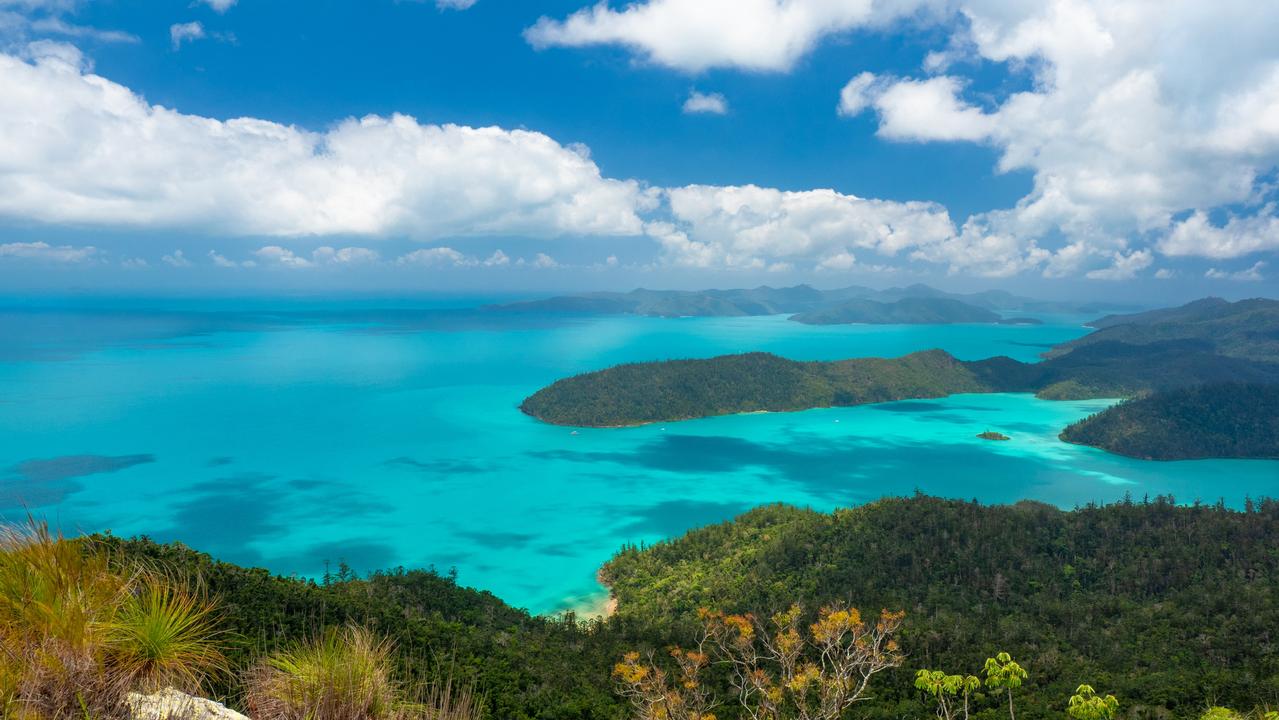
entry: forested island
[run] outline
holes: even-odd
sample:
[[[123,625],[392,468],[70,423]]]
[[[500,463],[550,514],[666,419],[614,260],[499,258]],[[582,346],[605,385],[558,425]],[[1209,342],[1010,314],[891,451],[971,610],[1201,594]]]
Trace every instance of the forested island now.
[[[985,377],[997,374],[980,364],[965,363],[938,349],[892,359],[870,358],[831,362],[797,362],[766,353],[751,353],[707,359],[627,364],[562,380],[537,392],[522,403],[521,410],[546,422],[573,426],[614,427],[736,413],[789,411],[916,398],[940,397],[954,393],[991,391]]]
[[[961,361],[941,350],[924,351],[897,358],[861,358],[838,361],[793,361],[767,353],[751,353],[698,360],[679,360],[625,364],[560,380],[528,397],[520,406],[523,412],[551,424],[590,427],[620,427],[738,413],[794,411],[911,399],[937,398],[959,393],[1034,392],[1041,398],[1054,400],[1126,397],[1154,390],[1239,380],[1262,384],[1279,383],[1279,365],[1218,356],[1201,343],[1176,341],[1139,347],[1115,343],[1096,344],[1038,363],[1024,363],[1004,356],[977,361]]]
[[[360,579],[338,564],[333,574],[316,582],[223,563],[183,547],[109,536],[65,540],[37,531],[10,531],[0,543],[0,710],[30,717],[121,718],[125,692],[169,686],[215,699],[255,717],[358,717],[382,720],[618,720],[634,718],[626,692],[651,663],[680,678],[680,661],[698,662],[697,656],[670,656],[671,647],[694,648],[708,623],[725,631],[780,614],[802,629],[849,628],[855,634],[880,632],[894,643],[857,714],[870,720],[927,716],[939,700],[916,685],[921,669],[977,674],[985,660],[1007,652],[1027,673],[1014,692],[1017,718],[1060,719],[1067,700],[1085,682],[1119,698],[1126,718],[1198,718],[1211,703],[1246,711],[1269,708],[1279,676],[1279,652],[1269,639],[1279,622],[1279,559],[1272,547],[1279,530],[1279,502],[1251,502],[1241,511],[1158,498],[1065,512],[1033,501],[997,507],[918,496],[825,513],[773,505],[647,548],[626,547],[600,570],[617,603],[609,618],[535,617],[432,570],[390,570]],[[979,684],[969,699],[975,717],[997,719],[1012,699],[1002,687]],[[733,697],[728,676],[708,669],[698,686],[720,698]],[[111,633],[85,633],[89,623],[105,623]],[[875,629],[881,608],[892,610],[883,628]],[[319,698],[325,698],[328,715],[313,713]]]
[[[701,359],[627,364],[559,380],[526,398],[520,410],[551,424],[594,427],[619,427],[737,413],[791,411],[911,399],[933,398],[962,393],[1031,392],[1044,399],[1126,398],[1201,385],[1244,383],[1259,386],[1279,386],[1279,354],[1268,353],[1279,334],[1279,300],[1251,300],[1232,303],[1211,299],[1168,310],[1099,320],[1097,332],[1049,350],[1042,362],[1025,363],[1005,357],[963,362],[938,349],[891,359],[865,358],[827,362],[796,362],[762,352]],[[1203,393],[1195,401],[1199,416],[1218,418],[1230,427],[1242,427],[1250,417],[1229,418],[1245,408],[1229,396]],[[1147,433],[1164,435],[1156,442],[1194,447],[1196,428],[1192,423],[1165,423]],[[1070,436],[1092,445],[1093,438],[1121,433],[1114,428],[1137,416],[1130,408],[1093,424],[1094,432],[1076,431]],[[1242,443],[1232,453],[1268,452],[1265,441]],[[1270,457],[1274,455],[1230,454],[1234,457]],[[1159,406],[1149,403],[1135,407],[1152,411]]]
[[[913,297],[890,302],[883,302],[867,299],[856,299],[814,310],[793,315],[790,319],[801,323],[818,325],[860,323],[871,324],[939,324],[962,323],[1000,323],[1004,321],[999,313],[950,298]]]
[[[1252,385],[1229,383],[1189,387],[1159,392],[1128,400],[1069,426],[1060,435],[1064,441],[1097,447],[1127,456],[1145,459],[1170,460],[1213,458],[1279,458],[1279,385]]]

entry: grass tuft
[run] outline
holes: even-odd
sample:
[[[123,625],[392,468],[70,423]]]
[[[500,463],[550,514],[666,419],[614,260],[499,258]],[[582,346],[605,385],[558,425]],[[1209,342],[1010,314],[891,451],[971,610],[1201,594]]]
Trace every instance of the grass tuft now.
[[[47,524],[30,520],[22,527],[0,525],[0,717],[32,719],[125,717],[123,700],[129,691],[169,683],[197,690],[208,673],[224,671],[226,665],[215,645],[214,604],[206,598],[184,591],[157,575],[113,568],[109,556],[81,540],[70,540],[50,531]]]
[[[393,645],[358,626],[330,629],[311,640],[272,654],[261,662],[249,682],[246,701],[253,716],[283,720],[479,720],[483,715],[483,704],[470,687],[457,687],[450,681],[423,687],[407,687],[393,680]]]
[[[117,612],[108,632],[109,649],[113,663],[128,677],[134,686],[144,691],[154,691],[167,686],[187,692],[198,692],[207,676],[229,674],[230,668],[214,642],[219,635],[212,604],[200,595],[180,589],[165,579],[149,576],[142,579]]]
[[[284,720],[381,720],[394,717],[396,706],[396,689],[390,678],[391,643],[375,639],[369,631],[355,626],[331,629],[310,640],[272,654],[263,661],[250,681],[247,696],[248,705],[256,715]]]

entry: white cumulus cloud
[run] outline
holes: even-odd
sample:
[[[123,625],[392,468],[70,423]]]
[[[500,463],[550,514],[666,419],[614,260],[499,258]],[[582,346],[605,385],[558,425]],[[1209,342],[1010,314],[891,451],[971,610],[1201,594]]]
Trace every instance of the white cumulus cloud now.
[[[56,16],[51,16],[37,19],[30,22],[30,29],[37,32],[59,35],[75,38],[85,38],[101,42],[135,44],[140,42],[140,38],[130,33],[116,30],[109,30],[70,23]]]
[[[315,266],[315,262],[297,254],[290,250],[279,246],[263,246],[253,253],[261,265],[285,267],[292,269],[310,268]]]
[[[653,203],[649,193],[636,182],[605,179],[587,154],[532,131],[423,124],[407,116],[350,118],[321,133],[252,118],[221,120],[184,114],[148,103],[127,88],[88,72],[68,54],[46,53],[33,60],[0,54],[0,138],[0,215],[44,222],[180,228],[241,235],[296,236],[343,234],[367,236],[400,235],[422,239],[456,235],[519,234],[531,236],[578,235],[638,235],[643,229],[638,213]]]
[[[789,69],[823,37],[857,27],[881,24],[924,6],[943,5],[942,0],[907,1],[901,0],[646,0],[613,10],[606,1],[578,11],[561,21],[544,16],[524,34],[533,47],[619,45],[630,48],[650,62],[690,72],[698,72],[715,67],[734,67],[752,70],[780,71]]]
[[[376,250],[362,247],[353,247],[335,248],[323,245],[312,252],[312,260],[317,265],[356,265],[377,263],[380,259],[380,255]]]
[[[0,8],[13,8],[25,11],[41,10],[53,13],[71,11],[79,4],[80,0],[0,0]]]
[[[227,12],[232,7],[237,4],[237,0],[198,0],[220,14]]]
[[[948,76],[939,76],[923,80],[885,81],[869,73],[862,73],[850,80],[841,92],[839,110],[842,115],[853,116],[872,106],[880,116],[879,136],[895,140],[938,141],[978,141],[990,137],[996,130],[994,118],[957,98],[963,84],[959,79]]]
[[[534,268],[545,269],[555,268],[559,266],[559,264],[554,258],[544,253],[538,252],[531,264]]]
[[[721,93],[702,93],[696,90],[692,90],[682,106],[683,112],[687,114],[710,114],[723,115],[728,112],[728,104],[726,98]]]
[[[1182,0],[1154,5],[1136,0],[1059,0],[1010,4],[991,0],[959,0],[955,5],[968,19],[969,35],[951,45],[968,47],[980,57],[1033,73],[1034,89],[1013,93],[987,110],[965,99],[965,83],[961,78],[887,79],[864,73],[854,77],[841,93],[840,112],[847,115],[871,109],[879,116],[879,136],[897,141],[981,141],[1000,148],[999,171],[1030,170],[1035,188],[1013,208],[978,219],[988,230],[1017,239],[1024,253],[1051,236],[1065,237],[1065,257],[1042,258],[1060,269],[1079,257],[1081,268],[1122,251],[1134,237],[1162,237],[1156,249],[1167,254],[1227,257],[1275,249],[1272,209],[1252,209],[1220,228],[1206,221],[1208,210],[1250,204],[1266,189],[1259,179],[1279,161],[1279,58],[1270,29],[1279,24],[1279,6],[1234,0],[1211,4]],[[1093,277],[1104,278],[1126,269],[1089,269]],[[1191,218],[1174,224],[1173,215],[1192,210]]]
[[[202,23],[198,21],[174,24],[170,26],[170,37],[172,49],[176,50],[180,49],[183,44],[206,37],[206,32]]]
[[[1184,220],[1174,225],[1172,230],[1159,246],[1160,251],[1167,255],[1180,256],[1199,256],[1218,259],[1232,258],[1257,252],[1279,250],[1279,218],[1274,215],[1274,205],[1268,205],[1252,217],[1232,217],[1222,226],[1214,225],[1203,211],[1197,211]]]
[[[1150,266],[1154,262],[1153,254],[1148,248],[1127,253],[1117,252],[1112,255],[1113,262],[1109,267],[1093,270],[1086,273],[1086,277],[1093,279],[1110,280],[1125,280],[1134,278],[1140,271]]]
[[[1215,279],[1248,282],[1258,282],[1264,279],[1262,270],[1266,267],[1267,263],[1263,261],[1258,261],[1248,268],[1240,271],[1233,272],[1214,268],[1207,270],[1204,276],[1210,279]]]
[[[94,246],[53,246],[44,242],[17,242],[0,244],[0,259],[10,258],[31,260],[62,264],[79,264],[92,261],[99,252]]]
[[[399,257],[396,262],[401,265],[414,265],[429,266],[450,265],[457,266],[469,264],[467,256],[451,247],[435,247],[416,250]]]
[[[671,222],[650,222],[647,232],[661,244],[668,259],[678,264],[700,267],[764,269],[778,262],[806,261],[852,253],[854,249],[868,249],[890,256],[907,249],[940,242],[954,235],[955,229],[945,208],[926,202],[897,202],[862,198],[825,189],[794,192],[754,186],[720,186],[692,185],[667,191]]]
[[[240,264],[213,250],[210,250],[207,255],[216,267],[225,268],[251,267],[256,266],[256,262],[252,261],[245,261]]]
[[[852,269],[856,264],[856,258],[854,254],[847,251],[841,251],[823,258],[816,267],[820,270],[842,271]]]
[[[161,261],[166,265],[177,268],[184,268],[193,266],[192,261],[185,257],[184,252],[179,249],[172,253],[162,256]]]
[[[1274,192],[1272,171],[1279,163],[1279,57],[1273,31],[1279,24],[1279,4],[1244,0],[1151,2],[1140,0],[640,0],[626,3],[597,3],[562,18],[541,18],[525,35],[535,47],[613,45],[628,48],[643,60],[688,72],[727,67],[748,71],[787,71],[828,36],[859,29],[922,27],[945,38],[923,63],[931,78],[897,78],[856,72],[839,94],[839,114],[875,113],[881,139],[903,142],[980,142],[998,150],[998,172],[1028,171],[1033,178],[1033,190],[1013,206],[978,215],[947,241],[916,250],[912,258],[947,264],[953,272],[1087,274],[1099,279],[1126,273],[1145,257],[1133,252],[1150,249],[1169,254],[1225,258],[1276,251],[1270,210],[1262,205]],[[981,95],[960,70],[978,65],[978,60],[1026,80],[1025,90]],[[686,245],[690,256],[704,250],[686,223],[665,219],[649,225],[670,246]],[[1205,219],[1224,208],[1236,215],[1222,227]]]

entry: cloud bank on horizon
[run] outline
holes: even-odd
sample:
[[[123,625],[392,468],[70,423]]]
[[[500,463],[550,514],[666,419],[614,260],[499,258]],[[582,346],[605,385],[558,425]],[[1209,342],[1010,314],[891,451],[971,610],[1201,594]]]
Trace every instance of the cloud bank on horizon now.
[[[975,144],[997,152],[997,173],[1029,172],[1032,190],[1013,205],[957,218],[939,202],[865,198],[826,188],[775,188],[762,185],[664,185],[604,173],[587,148],[532,129],[426,123],[403,113],[345,118],[319,131],[252,117],[212,118],[151,104],[141,91],[97,74],[68,31],[57,40],[30,36],[36,22],[62,21],[78,4],[67,0],[0,0],[13,40],[0,58],[0,218],[63,228],[161,229],[214,247],[189,258],[171,247],[155,248],[156,259],[117,256],[93,243],[0,242],[0,259],[181,269],[197,263],[240,268],[392,267],[565,268],[544,252],[513,260],[503,252],[470,255],[445,244],[470,237],[593,238],[615,267],[617,248],[641,248],[649,267],[824,274],[910,267],[984,278],[1030,275],[1111,280],[1177,277],[1168,260],[1198,260],[1203,278],[1261,282],[1279,247],[1279,46],[1272,41],[1279,5],[1251,1],[1037,0],[649,0],[622,5],[599,3],[558,18],[538,18],[523,33],[532,50],[589,53],[593,47],[619,48],[641,66],[702,81],[710,72],[771,76],[802,73],[818,47],[855,32],[942,31],[946,38],[913,74],[884,74],[851,67],[844,85],[831,87],[828,111],[852,122],[870,117],[878,142],[920,145]],[[680,108],[696,122],[726,122],[733,98],[694,88]],[[1024,88],[996,95],[971,91],[975,74],[993,67],[1025,78]],[[222,237],[262,238],[260,249],[231,259],[217,241]],[[432,246],[389,255],[377,245],[400,239]],[[204,0],[220,16],[238,12],[235,0]],[[190,20],[171,40],[176,52],[199,23]],[[439,9],[468,10],[475,0],[439,0]],[[290,246],[323,244],[307,253]]]

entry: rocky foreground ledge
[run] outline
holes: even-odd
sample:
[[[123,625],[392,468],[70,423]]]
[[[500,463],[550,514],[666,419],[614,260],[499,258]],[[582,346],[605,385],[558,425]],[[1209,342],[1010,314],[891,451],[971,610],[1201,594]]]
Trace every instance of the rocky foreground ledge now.
[[[134,692],[127,695],[126,704],[130,712],[130,720],[250,720],[249,718],[214,701],[189,695],[172,688],[167,688],[156,693],[148,695]]]

